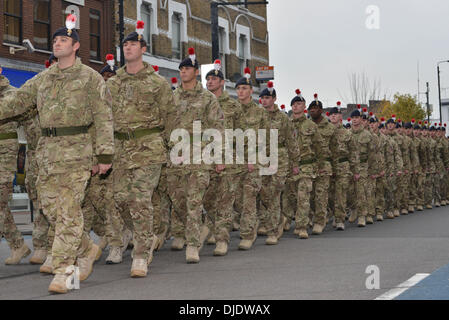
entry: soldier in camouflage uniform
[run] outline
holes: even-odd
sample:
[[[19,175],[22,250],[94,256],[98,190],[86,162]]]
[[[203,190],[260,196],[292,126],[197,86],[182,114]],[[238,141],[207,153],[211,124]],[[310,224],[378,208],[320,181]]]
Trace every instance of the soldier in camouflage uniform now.
[[[162,77],[155,73],[154,69],[141,58],[146,50],[146,43],[138,32],[132,32],[124,40],[124,52],[126,65],[119,69],[116,76],[109,79],[107,85],[113,98],[112,108],[114,117],[115,152],[113,178],[114,198],[116,207],[125,222],[133,230],[133,260],[131,268],[131,277],[145,277],[153,257],[153,251],[157,243],[153,225],[153,214],[152,197],[160,179],[162,165],[167,162],[167,152],[164,133],[167,123],[168,113],[174,108],[173,95],[168,82]],[[115,245],[114,250],[121,254]]]
[[[351,132],[343,127],[342,122],[342,116],[340,108],[341,103],[337,102],[337,107],[332,108],[330,112],[330,121],[336,128],[335,133],[331,141],[330,147],[332,158],[333,175],[331,179],[331,184],[329,194],[330,211],[334,216],[334,224],[337,230],[343,231],[345,227],[344,225],[347,205],[347,195],[349,187],[353,179],[353,171],[358,165],[359,160],[356,143]]]
[[[368,125],[366,129],[370,134],[371,139],[371,143],[374,149],[374,157],[368,158],[368,191],[367,198],[368,214],[366,218],[366,224],[373,224],[376,216],[376,207],[375,203],[376,199],[377,180],[381,174],[381,169],[380,165],[382,160],[380,159],[381,153],[380,145],[380,141],[375,131],[378,127],[378,121],[372,112],[371,112],[367,121]]]
[[[237,192],[242,197],[241,202],[240,236],[242,240],[239,244],[239,250],[249,250],[252,246],[257,237],[258,224],[257,213],[257,197],[260,191],[262,184],[262,177],[259,173],[259,164],[254,163],[257,153],[263,151],[258,149],[255,141],[251,142],[249,141],[244,143],[246,165],[243,165],[242,173]],[[239,79],[236,84],[236,89],[239,101],[242,107],[242,116],[240,120],[240,129],[244,132],[253,130],[256,135],[259,129],[267,129],[268,126],[267,113],[252,100],[252,95],[253,91],[250,78],[251,74],[249,68],[245,68],[245,76]]]
[[[422,121],[420,121],[414,126],[413,133],[413,139],[416,144],[417,157],[418,159],[416,168],[417,172],[414,177],[414,187],[416,191],[416,199],[415,203],[417,211],[423,211],[425,203],[424,202],[424,189],[425,173],[425,169],[427,165],[427,155],[425,151],[425,141],[421,138],[422,128]]]
[[[381,117],[381,122],[375,122],[371,123],[372,130],[372,134],[377,136],[379,145],[378,152],[379,152],[378,156],[380,173],[378,175],[376,180],[375,199],[375,203],[376,221],[383,221],[385,210],[385,195],[387,180],[386,181],[387,161],[388,156],[387,153],[387,147],[388,139],[385,134],[381,132],[381,128],[384,127],[385,119]]]
[[[353,204],[351,216],[348,221],[352,223],[358,218],[358,227],[365,227],[366,223],[366,216],[368,215],[367,200],[367,196],[369,193],[368,189],[369,169],[369,165],[368,160],[376,157],[375,153],[376,149],[374,144],[372,142],[371,136],[368,131],[363,128],[361,116],[359,110],[355,110],[351,113],[352,125],[352,132],[357,145],[357,149],[359,153],[359,166],[354,168],[355,192],[355,203]]]
[[[267,121],[267,125],[270,130],[277,130],[278,138],[277,152],[276,156],[278,160],[276,171],[269,175],[262,176],[262,185],[260,193],[261,207],[265,207],[262,211],[264,224],[267,230],[267,238],[265,243],[268,245],[276,245],[279,239],[282,235],[285,222],[281,217],[281,210],[280,205],[281,197],[281,193],[284,187],[287,176],[291,169],[294,176],[299,174],[299,149],[295,137],[293,136],[294,128],[288,118],[279,108],[275,103],[276,99],[276,91],[272,86],[272,82],[268,82],[268,87],[259,94],[262,100],[262,104],[268,114]],[[276,153],[276,150],[271,150],[271,136],[267,134],[267,144],[270,143],[269,152],[271,157],[273,152]]]
[[[308,239],[308,233],[307,229],[310,221],[309,218],[311,212],[310,203],[311,195],[313,188],[313,183],[316,178],[317,165],[314,145],[321,145],[321,137],[317,129],[317,125],[305,116],[306,101],[297,88],[295,97],[291,100],[292,114],[291,121],[294,129],[292,137],[296,138],[299,149],[300,156],[299,167],[299,175],[289,175],[286,185],[286,190],[284,194],[285,201],[283,201],[283,213],[289,222],[294,217],[296,225],[294,233],[302,239]]]
[[[398,206],[401,214],[406,215],[408,214],[409,198],[409,186],[411,166],[410,151],[410,139],[404,134],[403,129],[404,131],[402,121],[398,120],[395,137],[398,144],[401,150],[403,163],[403,171],[398,183],[398,197],[399,202]]]
[[[432,209],[432,206],[434,198],[433,187],[434,179],[434,175],[436,170],[435,165],[435,152],[434,154],[435,147],[435,143],[431,136],[433,130],[434,130],[432,125],[424,130],[424,139],[426,142],[426,151],[428,162],[427,161],[428,166],[427,167],[425,187],[425,199],[426,209]]]
[[[234,145],[233,139],[229,139],[227,147],[232,153],[233,164],[226,163],[226,169],[220,173],[211,172],[210,183],[205,195],[204,204],[205,209],[211,219],[211,228],[216,244],[214,255],[219,256],[226,255],[230,238],[230,231],[232,227],[233,211],[233,207],[236,197],[237,183],[240,179],[242,166],[235,164]],[[239,103],[235,100],[229,97],[228,91],[223,91],[225,82],[223,74],[221,70],[221,62],[218,60],[214,62],[215,68],[206,75],[207,87],[217,98],[224,115],[224,126],[225,130],[234,130],[240,127],[239,122],[242,116],[242,109]]]
[[[4,236],[11,250],[11,256],[5,260],[5,264],[9,265],[14,264],[19,264],[22,259],[29,255],[31,251],[25,243],[20,231],[17,228],[12,214],[9,207],[8,202],[12,194],[14,174],[17,169],[18,141],[17,140],[17,122],[12,122],[4,124],[0,122],[0,145],[2,156],[0,159],[0,189],[1,194],[0,199],[0,241]],[[7,78],[1,75],[2,69],[0,66],[0,99],[2,99],[14,91],[14,87],[11,86]]]
[[[398,185],[400,182],[400,178],[403,173],[403,162],[401,148],[397,142],[396,135],[396,131],[398,127],[393,114],[392,118],[387,121],[387,131],[392,144],[393,152],[393,157],[395,165],[393,167],[395,171],[390,174],[392,174],[390,183],[389,183],[392,188],[388,194],[391,198],[393,202],[392,207],[393,218],[400,216],[399,206],[400,202],[400,194],[398,190]],[[387,215],[387,218],[392,218]]]
[[[448,190],[448,173],[447,168],[449,168],[449,147],[448,140],[445,136],[446,127],[445,129],[446,123],[444,126],[440,126],[439,137],[439,141],[441,144],[441,157],[443,164],[442,172],[440,176],[441,180],[440,179],[441,189],[441,205],[444,206],[448,204],[447,200]]]
[[[317,124],[317,130],[321,137],[321,143],[318,145],[314,145],[317,158],[317,177],[314,182],[313,186],[312,197],[313,221],[313,228],[312,233],[317,235],[321,234],[326,224],[326,219],[328,203],[328,195],[330,184],[330,179],[332,175],[332,169],[330,147],[331,138],[334,134],[336,129],[327,119],[322,116],[323,107],[322,103],[318,99],[318,95],[315,93],[315,99],[309,106],[308,111],[314,123]]]
[[[219,174],[226,168],[221,162],[221,158],[217,161],[213,161],[217,165],[208,164],[200,159],[202,147],[206,147],[206,141],[201,141],[201,133],[208,129],[214,129],[219,131],[222,137],[224,136],[224,115],[216,97],[210,92],[203,88],[196,78],[199,74],[199,66],[193,48],[189,48],[189,58],[184,59],[179,66],[182,84],[174,92],[176,109],[169,114],[171,135],[169,145],[171,149],[169,167],[180,168],[180,180],[175,180],[172,176],[168,175],[168,185],[170,197],[177,217],[185,227],[185,239],[187,244],[186,253],[186,263],[196,263],[200,262],[199,253],[204,241],[211,234],[207,224],[202,222],[202,213],[204,196],[210,181],[210,171],[215,170]],[[193,127],[201,125],[201,132],[197,132]],[[178,140],[180,133],[183,140],[175,144],[174,140]],[[183,153],[183,149],[190,149],[187,155]],[[184,206],[188,210],[183,210]]]
[[[444,165],[442,157],[442,145],[439,140],[438,135],[438,125],[436,122],[434,125],[434,129],[432,132],[432,139],[434,142],[435,165],[434,182],[434,192],[435,206],[440,208],[442,199],[441,194],[441,184],[442,174],[444,170]]]
[[[404,126],[404,131],[409,141],[410,147],[410,166],[408,190],[409,190],[408,203],[408,212],[412,214],[417,206],[416,203],[417,196],[416,183],[416,175],[418,174],[419,170],[418,142],[413,135],[413,128],[415,124],[415,120],[412,118],[411,122],[407,122]]]
[[[53,51],[59,62],[43,72],[39,76],[29,80],[13,94],[0,101],[0,118],[9,121],[15,117],[37,108],[43,135],[39,140],[37,152],[42,154],[37,183],[38,192],[43,211],[51,225],[55,227],[55,237],[52,248],[53,266],[55,276],[49,287],[49,292],[64,293],[68,291],[66,280],[74,270],[75,261],[80,269],[80,281],[85,280],[91,274],[95,259],[101,250],[94,244],[83,230],[83,215],[81,207],[93,163],[92,158],[96,155],[99,163],[100,173],[104,174],[109,169],[114,151],[112,114],[110,105],[111,97],[101,76],[94,70],[82,64],[76,53],[80,46],[79,37],[74,28],[73,16],[69,14],[67,27],[58,29],[53,36]],[[96,142],[93,144],[88,131],[89,126],[96,132]]]

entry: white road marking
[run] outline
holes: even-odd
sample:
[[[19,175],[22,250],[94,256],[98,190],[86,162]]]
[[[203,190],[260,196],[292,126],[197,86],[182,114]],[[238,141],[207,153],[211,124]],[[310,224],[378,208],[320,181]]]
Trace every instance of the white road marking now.
[[[376,298],[375,300],[391,300],[398,296],[424,279],[431,274],[425,273],[418,273],[406,281],[402,283],[395,288],[392,289]]]

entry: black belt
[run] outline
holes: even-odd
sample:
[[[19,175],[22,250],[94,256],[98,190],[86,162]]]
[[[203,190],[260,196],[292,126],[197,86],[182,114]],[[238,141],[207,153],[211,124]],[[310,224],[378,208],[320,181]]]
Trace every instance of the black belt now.
[[[368,160],[368,158],[361,158],[360,161],[360,163],[366,163]]]
[[[0,133],[0,140],[17,139],[18,137],[17,132],[10,132],[6,133]]]
[[[154,128],[150,129],[138,129],[133,131],[125,132],[114,132],[114,135],[116,139],[121,140],[127,140],[136,139],[144,136],[162,132],[162,129],[158,128]]]
[[[314,158],[310,159],[301,160],[299,163],[300,167],[302,165],[312,164],[316,162],[316,159],[312,159]]]
[[[42,131],[42,135],[47,137],[66,136],[75,135],[88,133],[88,127],[86,126],[80,126],[78,127],[71,127],[51,128],[42,128],[41,133]]]
[[[338,161],[338,163],[349,162],[349,160],[346,156],[345,158],[340,158]]]

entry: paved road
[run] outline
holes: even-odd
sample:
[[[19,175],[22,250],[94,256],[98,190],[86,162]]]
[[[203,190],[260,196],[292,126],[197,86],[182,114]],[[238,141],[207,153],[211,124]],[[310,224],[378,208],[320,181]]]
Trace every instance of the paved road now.
[[[25,262],[18,266],[4,266],[3,262],[10,252],[4,240],[0,245],[0,299],[246,299],[250,300],[281,299],[374,299],[419,273],[432,273],[449,263],[449,206],[424,211],[381,222],[362,228],[349,224],[344,232],[333,231],[330,225],[321,236],[313,236],[308,240],[297,239],[291,231],[285,235],[277,246],[265,246],[263,237],[259,237],[253,249],[247,252],[237,251],[238,233],[233,232],[230,251],[226,257],[213,257],[213,246],[206,246],[201,253],[201,263],[196,265],[186,265],[184,252],[170,252],[168,241],[162,250],[156,254],[147,279],[130,279],[129,274],[131,263],[130,250],[125,253],[124,262],[119,265],[105,265],[106,252],[95,266],[93,274],[81,285],[81,289],[65,295],[50,295],[47,291],[52,276],[39,274],[37,266],[30,265]],[[380,272],[380,289],[368,290],[365,283],[368,276],[365,272],[369,265],[378,265]],[[412,297],[433,298],[418,293]],[[27,235],[26,242],[31,246],[31,239]]]

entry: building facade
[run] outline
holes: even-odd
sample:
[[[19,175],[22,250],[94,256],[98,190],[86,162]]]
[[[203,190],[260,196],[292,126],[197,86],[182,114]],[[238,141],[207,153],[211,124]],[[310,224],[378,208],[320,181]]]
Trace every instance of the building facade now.
[[[168,79],[179,76],[178,66],[181,60],[188,55],[187,51],[189,47],[195,48],[197,58],[200,64],[212,64],[211,20],[210,5],[211,1],[220,2],[213,0],[124,0],[124,11],[125,35],[135,30],[137,20],[145,21],[145,31],[144,36],[148,46],[144,59],[148,63],[159,66],[160,74]],[[252,81],[256,84],[254,98],[256,99],[261,86],[255,81],[255,67],[269,65],[269,56],[266,5],[233,5],[231,6],[219,6],[219,40],[220,56],[226,81],[226,88],[231,95],[235,95],[234,84],[242,75],[245,67],[250,67],[252,74]],[[117,60],[120,60],[119,35],[117,31],[115,35]],[[115,0],[115,22],[119,25],[119,0]]]
[[[114,37],[114,0],[0,0],[0,14],[2,18],[0,25],[0,64],[3,68],[4,74],[15,87],[19,86],[45,68],[45,62],[51,53],[52,35],[57,29],[65,25],[65,19],[68,14],[75,13],[78,18],[77,27],[81,44],[79,55],[83,63],[97,70],[101,69],[104,64],[105,55],[115,48]],[[35,47],[35,52],[29,52],[23,42],[29,41]]]

